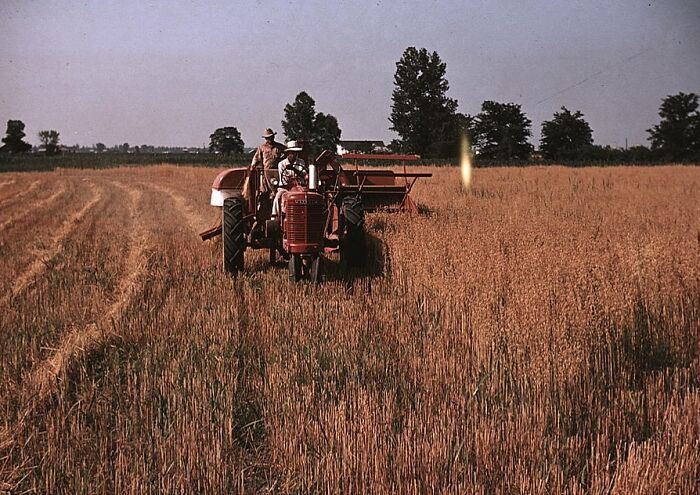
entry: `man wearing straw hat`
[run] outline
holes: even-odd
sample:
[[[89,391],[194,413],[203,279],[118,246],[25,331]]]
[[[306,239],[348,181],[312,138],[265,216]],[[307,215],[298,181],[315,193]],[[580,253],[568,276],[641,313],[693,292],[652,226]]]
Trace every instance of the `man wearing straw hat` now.
[[[293,140],[288,142],[285,151],[287,157],[278,164],[279,178],[277,191],[273,202],[272,211],[272,218],[276,218],[279,214],[281,197],[294,178],[305,178],[308,173],[304,160],[296,156],[303,150],[302,144]]]
[[[285,148],[281,143],[276,142],[274,138],[276,134],[271,128],[267,128],[262,136],[266,140],[257,149],[251,162],[251,170],[255,168],[266,170],[275,170],[280,160],[282,159]],[[271,192],[268,183],[265,179],[261,185],[262,192]]]

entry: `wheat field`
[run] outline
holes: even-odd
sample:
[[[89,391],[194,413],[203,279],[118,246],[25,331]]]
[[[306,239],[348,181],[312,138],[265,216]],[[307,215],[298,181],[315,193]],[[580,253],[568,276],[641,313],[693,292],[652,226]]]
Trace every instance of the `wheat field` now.
[[[371,258],[363,271],[340,273],[333,258],[328,261],[328,280],[319,286],[289,283],[285,266],[268,267],[266,252],[247,252],[245,273],[232,280],[221,271],[219,241],[202,243],[196,233],[217,223],[217,210],[207,204],[215,169],[162,166],[0,174],[0,491],[15,493],[673,493],[697,493],[700,466],[700,168],[679,166],[566,169],[562,167],[476,169],[471,190],[463,191],[456,168],[427,169],[435,174],[413,189],[421,215],[377,213],[367,217]]]

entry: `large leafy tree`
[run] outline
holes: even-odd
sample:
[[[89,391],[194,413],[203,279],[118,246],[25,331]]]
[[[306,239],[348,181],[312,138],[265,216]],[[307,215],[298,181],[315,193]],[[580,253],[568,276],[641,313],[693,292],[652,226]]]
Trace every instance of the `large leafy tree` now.
[[[23,153],[31,150],[31,145],[22,140],[26,135],[24,132],[25,124],[20,120],[9,120],[7,123],[6,137],[2,138],[2,142],[5,143],[0,149],[0,151],[14,153]]]
[[[236,127],[230,126],[216,129],[214,133],[210,135],[210,140],[209,149],[212,151],[228,155],[232,153],[242,153],[244,150],[244,142],[241,137],[240,133]]]
[[[401,138],[391,143],[394,148],[402,151],[424,155],[435,149],[436,143],[454,140],[457,127],[455,116],[457,101],[446,96],[450,84],[445,77],[446,65],[434,50],[431,54],[424,48],[408,47],[396,65],[394,80],[395,88],[392,94],[392,110],[389,119],[392,125],[390,129],[396,131]]]
[[[592,129],[580,111],[572,112],[565,107],[561,107],[561,111],[553,114],[553,120],[542,122],[542,136],[539,149],[546,158],[557,159],[569,159],[578,157],[586,149],[593,144]]]
[[[481,111],[475,118],[473,125],[473,144],[481,157],[496,160],[527,159],[532,151],[533,146],[528,142],[528,138],[531,134],[530,130],[531,122],[522,111],[520,105],[512,103],[500,103],[492,101],[483,101]]]
[[[698,111],[698,95],[694,93],[688,94],[681,92],[675,95],[670,95],[663,99],[659,112],[661,119],[660,123],[647,131],[650,135],[649,139],[653,150],[658,150],[668,158],[679,160],[698,156],[700,152],[700,115]]]
[[[294,102],[285,106],[284,111],[284,119],[281,124],[287,139],[301,140],[310,141],[314,133],[314,124],[316,113],[314,99],[303,90],[295,98]]]
[[[341,132],[337,119],[333,115],[316,112],[314,99],[303,90],[295,98],[294,102],[286,105],[284,109],[284,119],[281,124],[287,139],[301,140],[307,142],[307,148],[313,155],[325,149],[335,150],[340,140]]]
[[[39,139],[44,147],[47,155],[54,155],[60,152],[59,144],[60,136],[59,132],[52,130],[43,130],[38,133]]]

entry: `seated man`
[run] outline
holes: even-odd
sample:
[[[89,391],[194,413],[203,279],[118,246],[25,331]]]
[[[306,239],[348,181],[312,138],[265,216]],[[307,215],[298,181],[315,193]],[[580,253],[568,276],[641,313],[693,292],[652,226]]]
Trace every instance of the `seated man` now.
[[[285,150],[286,158],[279,163],[278,167],[279,175],[277,191],[273,202],[272,213],[272,218],[277,218],[280,212],[280,204],[283,193],[287,191],[287,187],[290,185],[292,178],[305,178],[309,172],[303,159],[297,157],[297,155],[303,148],[294,140],[288,142]]]

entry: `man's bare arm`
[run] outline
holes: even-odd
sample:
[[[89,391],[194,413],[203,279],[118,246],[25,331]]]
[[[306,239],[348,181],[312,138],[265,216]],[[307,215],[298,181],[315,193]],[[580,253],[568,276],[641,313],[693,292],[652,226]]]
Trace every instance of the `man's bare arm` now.
[[[258,147],[252,159],[251,163],[250,168],[261,168],[262,166],[262,156],[261,149]],[[260,165],[260,167],[257,166]]]

